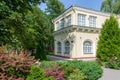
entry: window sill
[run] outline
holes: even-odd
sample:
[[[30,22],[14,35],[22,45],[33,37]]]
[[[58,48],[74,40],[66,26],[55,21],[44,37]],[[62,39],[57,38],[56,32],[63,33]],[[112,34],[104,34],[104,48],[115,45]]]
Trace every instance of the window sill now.
[[[66,52],[63,54],[71,54],[67,52]]]
[[[92,53],[83,53],[86,54],[94,54]]]
[[[61,54],[61,52],[56,52],[59,54]]]

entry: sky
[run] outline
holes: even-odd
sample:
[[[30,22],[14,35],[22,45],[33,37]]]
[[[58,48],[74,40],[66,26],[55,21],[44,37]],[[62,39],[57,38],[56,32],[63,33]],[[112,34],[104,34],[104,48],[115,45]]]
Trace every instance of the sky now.
[[[92,9],[96,10],[100,10],[100,7],[103,0],[58,0],[63,3],[66,9],[70,7],[70,6],[74,4],[75,5],[83,7]],[[43,11],[46,7],[46,5],[45,4],[41,4],[40,7]]]

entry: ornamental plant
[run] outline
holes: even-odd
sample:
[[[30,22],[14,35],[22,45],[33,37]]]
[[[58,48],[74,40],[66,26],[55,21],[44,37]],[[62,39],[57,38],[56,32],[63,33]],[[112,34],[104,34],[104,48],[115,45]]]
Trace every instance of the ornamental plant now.
[[[50,73],[48,73],[53,75],[54,71],[55,72],[54,76],[57,75],[57,77],[59,73],[59,76],[61,72],[62,74],[63,75],[58,77],[64,77],[61,79],[57,79],[60,80],[71,80],[69,79],[73,80],[77,80],[79,78],[80,78],[79,80],[95,80],[99,79],[102,75],[103,72],[101,66],[96,62],[89,61],[91,62],[83,61],[78,61],[74,60],[76,61],[72,60],[74,61],[45,61],[41,62],[40,66],[41,68],[45,68],[46,73],[50,71]],[[51,66],[52,64],[52,68]],[[57,66],[59,67],[56,67]]]
[[[46,77],[46,75],[43,69],[38,66],[32,65],[31,68],[30,73],[27,77],[26,80],[54,80],[54,78],[52,76]]]
[[[74,69],[72,73],[70,73],[70,74],[67,78],[67,80],[86,80],[87,79],[87,75],[86,77],[85,74],[81,71],[79,69],[75,69],[75,71]]]
[[[46,78],[47,77],[53,76],[55,80],[65,80],[64,76],[64,72],[62,67],[60,65],[56,65],[56,67],[54,64],[50,64],[52,65],[48,68],[46,67],[43,68],[46,74]]]
[[[8,54],[1,52],[0,55],[0,80],[24,80],[27,76],[29,74],[30,68],[33,63],[35,63],[36,60],[35,60],[33,56],[30,56],[25,53],[22,52],[18,54],[12,53],[8,53]]]
[[[112,15],[111,14],[110,19],[107,19],[103,25],[101,30],[98,43],[97,50],[97,57],[100,61],[105,62],[110,61],[112,59],[120,59],[120,30],[118,26],[119,26],[118,23],[117,19]]]

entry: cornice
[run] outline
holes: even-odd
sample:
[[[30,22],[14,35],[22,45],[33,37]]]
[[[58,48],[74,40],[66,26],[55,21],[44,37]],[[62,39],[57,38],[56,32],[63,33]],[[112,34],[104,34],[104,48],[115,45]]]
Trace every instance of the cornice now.
[[[71,26],[63,28],[54,32],[53,35],[61,34],[66,33],[72,32],[76,30],[79,32],[83,32],[92,33],[99,33],[100,32],[100,28],[88,27],[84,26],[72,25]]]
[[[73,7],[73,5],[71,6],[67,9],[61,14],[57,17],[52,20],[52,22],[54,22],[63,16],[67,13],[68,13],[73,10],[75,13],[76,10],[85,12],[94,14],[108,17],[110,16],[110,13],[107,13],[96,10],[91,9],[78,6],[74,5]],[[118,18],[120,18],[120,15],[113,14]]]

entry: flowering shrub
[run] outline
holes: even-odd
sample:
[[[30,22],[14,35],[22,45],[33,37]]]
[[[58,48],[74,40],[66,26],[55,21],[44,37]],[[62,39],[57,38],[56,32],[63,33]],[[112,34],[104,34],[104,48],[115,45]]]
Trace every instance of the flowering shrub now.
[[[57,66],[51,65],[49,68],[45,67],[43,68],[46,74],[46,77],[53,76],[55,80],[64,80],[64,73],[62,67],[58,65]]]
[[[17,54],[13,53],[8,53],[10,54],[2,53],[1,51],[0,56],[0,80],[24,80],[27,76],[29,73],[31,65],[35,62],[35,61],[34,57],[28,55],[24,53]]]
[[[47,61],[41,62],[40,67],[44,68],[45,67],[46,74],[49,75],[54,76],[55,79],[60,80],[76,80],[80,77],[82,78],[78,80],[96,80],[101,77],[103,72],[101,66],[96,62],[94,62],[90,61],[92,62],[82,61],[76,61],[72,60],[74,61],[58,61],[60,62],[56,61],[51,61],[53,62]],[[57,77],[61,77],[59,79],[57,78],[56,77],[57,74]],[[62,72],[62,76],[58,76],[61,74]],[[73,70],[78,70],[78,72],[76,71]]]

